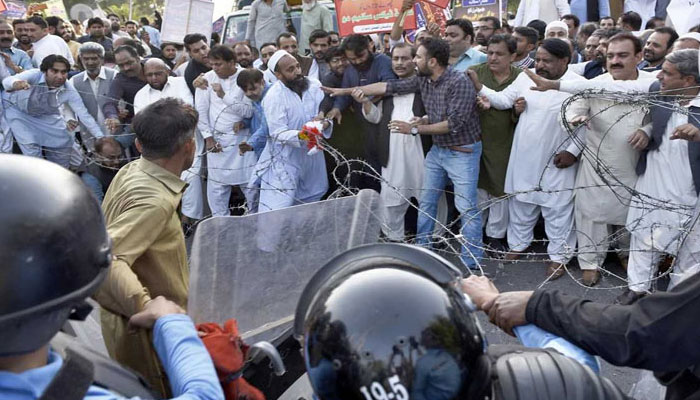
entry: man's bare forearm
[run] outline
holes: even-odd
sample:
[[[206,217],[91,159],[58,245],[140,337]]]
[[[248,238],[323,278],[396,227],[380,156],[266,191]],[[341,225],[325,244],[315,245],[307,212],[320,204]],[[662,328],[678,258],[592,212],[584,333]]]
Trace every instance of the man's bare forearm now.
[[[443,121],[438,123],[425,125],[418,125],[418,133],[422,135],[441,135],[446,134],[450,132],[449,127],[448,121]]]

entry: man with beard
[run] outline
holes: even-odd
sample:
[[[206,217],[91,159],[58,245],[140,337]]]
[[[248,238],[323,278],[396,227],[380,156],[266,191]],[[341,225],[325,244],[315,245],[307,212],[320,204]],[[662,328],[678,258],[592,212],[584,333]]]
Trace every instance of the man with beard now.
[[[515,56],[513,63],[514,66],[523,69],[528,69],[534,67],[535,61],[530,55],[530,54],[536,47],[539,40],[539,34],[535,29],[528,27],[515,27],[514,30],[513,37],[516,41],[517,44]]]
[[[433,145],[425,158],[424,181],[419,202],[419,211],[417,231],[417,243],[426,246],[430,246],[439,200],[449,180],[454,184],[455,204],[461,215],[461,234],[464,239],[460,259],[467,268],[477,268],[483,253],[481,215],[477,207],[477,185],[481,147],[481,133],[477,111],[474,87],[464,74],[449,67],[449,43],[440,39],[428,38],[418,47],[415,59],[418,75],[402,80],[390,80],[359,87],[366,96],[405,94],[420,92],[427,116],[410,121],[391,120],[389,124],[391,130],[412,135],[432,135]],[[341,89],[325,88],[327,92],[337,96],[349,95],[357,88]]]
[[[62,37],[70,49],[74,59],[78,60],[78,50],[81,44],[79,42],[75,41],[76,37],[73,28],[72,24],[69,22],[63,22],[63,32]]]
[[[600,82],[593,81],[560,83],[543,80],[535,80],[538,90],[562,90],[569,93],[575,93],[587,89],[650,93],[656,94],[656,100],[652,102],[649,110],[652,125],[649,143],[641,154],[636,167],[638,178],[634,190],[644,196],[632,198],[626,221],[626,228],[631,234],[628,274],[628,289],[615,300],[622,305],[630,304],[645,296],[649,292],[660,259],[664,253],[675,255],[680,245],[681,234],[692,213],[700,186],[700,143],[681,140],[670,140],[688,132],[700,130],[700,99],[699,95],[700,73],[698,69],[698,50],[687,49],[673,52],[667,56],[657,76],[658,80],[646,79]],[[685,110],[681,111],[668,103],[676,103]]]
[[[44,19],[47,22],[49,34],[61,37],[63,36],[63,21],[60,17],[54,16],[48,16]]]
[[[380,216],[382,223],[382,232],[389,240],[401,242],[405,239],[404,224],[405,215],[412,198],[420,199],[420,190],[423,186],[424,153],[429,149],[430,143],[424,148],[418,135],[407,135],[400,131],[389,128],[390,121],[408,121],[422,117],[425,113],[420,93],[409,93],[386,97],[376,105],[358,89],[352,92],[354,100],[362,104],[363,115],[373,128],[368,137],[372,142],[370,146],[374,148],[382,165],[381,174],[382,178],[380,196]],[[412,45],[400,43],[394,46],[391,53],[393,70],[400,80],[410,78],[415,75],[415,65],[413,61],[416,51]]]
[[[501,25],[500,21],[497,17],[489,16],[481,17],[478,21],[474,23],[474,31],[476,32],[476,36],[474,38],[478,45],[476,49],[485,53],[490,38],[495,34],[500,33]]]
[[[114,69],[103,67],[105,51],[100,44],[92,42],[88,42],[81,45],[78,51],[78,55],[85,70],[72,77],[70,81],[79,93],[85,106],[90,114],[97,122],[106,136],[109,132],[105,125],[105,116],[102,109],[109,99],[108,94],[112,83],[117,73]],[[88,132],[87,128],[81,123],[80,130],[82,134],[83,144],[92,151],[95,138],[87,137]]]
[[[479,208],[483,211],[482,218],[487,220],[485,227],[485,244],[493,250],[501,252],[506,250],[505,241],[508,224],[508,201],[505,197],[504,187],[508,162],[510,155],[515,127],[520,113],[524,110],[524,98],[517,98],[513,109],[501,110],[489,107],[488,102],[480,98],[481,105],[479,115],[481,126],[483,147],[480,165],[478,186]],[[497,92],[506,89],[520,74],[521,70],[511,64],[517,49],[516,39],[500,34],[491,37],[488,47],[488,62],[472,67],[481,83]]]
[[[330,36],[325,30],[314,30],[309,37],[309,43],[313,60],[308,76],[320,81],[322,77],[323,77],[330,72],[330,68],[325,60],[325,54],[330,46]]]
[[[195,33],[186,35],[183,40],[185,48],[190,57],[190,60],[187,64],[184,77],[192,94],[195,95],[195,87],[193,84],[196,79],[212,69],[211,68],[208,57],[209,50],[208,39],[202,34]]]
[[[328,152],[324,152],[328,174],[329,186],[329,193],[335,192],[338,187],[338,182],[348,182],[350,187],[359,187],[359,180],[361,176],[358,172],[363,170],[362,162],[356,161],[364,157],[365,131],[366,127],[362,119],[352,108],[348,106],[341,114],[342,123],[334,126],[332,137],[326,141],[329,145],[340,153],[347,162],[338,160]],[[342,87],[344,73],[349,64],[343,50],[338,47],[332,47],[326,53],[326,62],[329,66],[330,71],[321,80],[324,87],[338,88]],[[327,94],[321,104],[320,109],[324,114],[328,114],[333,107],[335,99]]]
[[[654,31],[649,37],[644,47],[643,55],[644,59],[637,67],[643,71],[652,72],[661,70],[665,56],[673,50],[673,45],[679,36],[673,28],[667,27],[662,27],[654,30]]]
[[[176,64],[176,59],[178,54],[177,45],[171,42],[162,42],[160,48],[161,53],[159,58],[165,62],[172,71],[181,64],[181,57]]]
[[[27,24],[26,20],[21,19],[17,19],[11,22],[15,32],[15,37],[17,40],[13,45],[14,48],[17,48],[27,53],[30,58],[33,54],[33,50],[32,49],[33,45],[30,37],[29,37],[26,25]]]
[[[104,23],[100,17],[89,18],[87,26],[88,35],[83,36],[78,39],[78,42],[82,43],[91,42],[99,43],[105,50],[105,52],[113,52],[113,41],[109,38],[104,35]]]
[[[333,15],[324,4],[318,4],[318,0],[303,0],[302,3],[301,29],[299,38],[300,42],[300,48],[301,54],[307,54],[307,51],[311,50],[311,55],[313,56],[314,51],[312,47],[310,47],[311,41],[311,34],[315,31],[319,30],[327,32],[331,31],[333,28]]]
[[[505,257],[508,262],[519,259],[530,246],[533,240],[534,228],[540,214],[542,214],[549,243],[547,249],[550,260],[546,273],[549,279],[556,279],[564,275],[564,267],[572,257],[575,246],[573,189],[576,175],[576,156],[581,152],[558,120],[562,104],[569,96],[562,93],[553,92],[541,93],[530,88],[534,82],[526,75],[520,74],[512,84],[499,93],[479,83],[475,72],[469,73],[481,95],[487,97],[492,107],[503,110],[512,108],[520,97],[525,99],[527,105],[520,117],[515,132],[506,174],[504,192],[512,195],[509,206],[509,219],[507,235],[510,252]],[[583,78],[567,69],[571,55],[570,46],[561,39],[545,39],[537,50],[535,70],[538,75],[555,80],[582,80]]]
[[[278,80],[269,90],[262,103],[269,130],[270,142],[263,151],[259,161],[269,163],[267,170],[262,174],[259,207],[260,212],[279,209],[294,205],[318,201],[328,190],[325,161],[322,152],[309,153],[305,142],[300,136],[300,132],[306,123],[315,120],[319,120],[318,115],[320,104],[324,97],[320,84],[317,80],[304,77],[297,59],[284,50],[277,50],[268,63],[270,70],[274,72]],[[330,137],[333,123],[328,119],[321,119],[323,136]]]
[[[121,124],[124,124],[123,132],[128,134],[128,127],[134,115],[133,104],[136,93],[146,85],[146,80],[141,59],[135,49],[130,46],[124,45],[116,48],[114,52],[116,64],[119,68],[119,72],[111,84],[107,101],[103,107],[103,111],[106,119],[105,123],[112,133],[122,131]],[[126,148],[130,147],[133,142],[133,136],[120,136],[116,139]]]
[[[14,34],[12,25],[5,21],[0,21],[0,55],[2,57],[8,73],[13,75],[32,68],[31,60],[27,54],[27,53],[20,49],[12,46]]]
[[[250,47],[247,43],[242,42],[238,43],[232,46],[236,59],[239,66],[245,69],[253,67],[253,53]]]
[[[238,146],[243,142],[249,142],[249,128],[240,128],[244,119],[251,118],[253,114],[252,103],[244,95],[242,90],[236,84],[237,77],[241,70],[236,67],[236,59],[233,50],[223,45],[216,45],[209,52],[208,56],[212,69],[201,78],[202,84],[198,84],[195,96],[195,105],[200,114],[198,127],[205,141],[208,173],[207,190],[208,204],[214,216],[230,216],[229,202],[234,185],[245,187],[248,183],[257,159],[253,152],[240,154]]]
[[[624,31],[614,29],[608,30],[597,30],[589,39],[591,43],[587,42],[587,49],[589,44],[592,46],[597,41],[597,45],[594,50],[594,59],[585,63],[574,64],[570,66],[570,70],[575,73],[581,75],[587,79],[592,79],[606,72],[606,57],[608,40],[615,35]]]
[[[50,55],[60,55],[67,59],[71,66],[75,63],[69,48],[63,39],[54,35],[50,35],[48,31],[48,26],[45,20],[38,16],[34,16],[26,20],[25,28],[33,44],[33,50],[32,61],[35,66],[40,66],[44,58]]]
[[[459,18],[447,21],[445,29],[445,39],[448,43],[450,47],[450,57],[449,64],[457,71],[464,71],[472,65],[479,64],[486,61],[486,55],[470,45],[473,43],[474,32],[471,22],[466,19]]]
[[[145,61],[143,69],[146,80],[148,84],[138,91],[134,98],[134,108],[135,114],[161,99],[169,97],[179,99],[185,104],[192,106],[194,102],[193,97],[183,77],[171,77],[169,68],[163,61],[157,58],[152,58]],[[203,146],[203,141],[199,134],[195,132],[195,158],[190,168],[182,172],[179,178],[188,184],[182,198],[181,212],[186,217],[194,221],[201,219],[203,215],[203,205],[201,179],[201,157]]]
[[[94,137],[102,137],[103,134],[98,124],[86,109],[79,94],[71,83],[66,81],[70,65],[69,61],[59,55],[49,55],[42,62],[40,69],[33,69],[5,78],[2,83],[4,87],[3,100],[6,121],[12,128],[13,135],[23,154],[35,157],[43,157],[66,168],[69,166],[73,140],[67,132],[66,123],[61,114],[61,106],[67,103],[85,125]]]
[[[648,135],[641,129],[645,111],[637,106],[630,104],[615,105],[613,100],[589,98],[572,107],[571,114],[576,116],[570,121],[574,126],[586,122],[585,150],[589,155],[581,158],[575,186],[575,220],[579,253],[578,263],[583,272],[582,283],[587,286],[594,286],[600,278],[598,270],[602,265],[611,243],[611,238],[617,238],[616,248],[622,265],[627,266],[627,251],[629,247],[629,234],[624,228],[627,217],[630,198],[629,188],[634,187],[637,179],[635,168],[640,152],[648,143]],[[641,61],[642,49],[640,40],[630,33],[620,33],[609,39],[606,56],[608,73],[596,77],[592,81],[601,82],[653,79],[653,74],[637,70],[636,65]]]
[[[341,87],[346,88],[377,82],[385,82],[396,77],[391,68],[391,59],[383,54],[375,54],[370,51],[369,44],[369,38],[364,35],[354,34],[345,38],[341,47],[349,63],[344,72]],[[369,128],[365,125],[355,133],[349,131],[345,133],[351,135],[352,139],[336,137],[344,142],[348,140],[356,140],[364,149],[361,156],[369,165],[362,166],[365,173],[358,177],[359,188],[370,188],[380,190],[380,185],[371,170],[380,171],[381,163],[374,155],[374,149],[368,147],[369,142],[365,140],[364,132]],[[342,121],[342,112],[353,103],[355,114],[362,124],[366,124],[365,118],[360,118],[361,112],[361,105],[353,100],[351,96],[335,97],[333,108],[325,115],[331,119],[336,119],[341,126]]]

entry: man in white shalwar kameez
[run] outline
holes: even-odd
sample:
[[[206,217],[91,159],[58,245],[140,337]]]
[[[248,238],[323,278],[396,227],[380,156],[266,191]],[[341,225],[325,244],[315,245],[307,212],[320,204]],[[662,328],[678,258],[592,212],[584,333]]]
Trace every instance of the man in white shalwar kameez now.
[[[389,138],[388,159],[385,166],[380,169],[382,178],[380,196],[381,205],[382,231],[387,238],[394,241],[403,241],[405,233],[404,224],[404,218],[412,197],[419,199],[423,184],[424,162],[424,152],[420,136],[403,133],[397,130],[389,130]],[[390,121],[402,121],[409,122],[424,115],[414,115],[414,103],[416,99],[416,93],[396,95],[391,98],[392,104],[391,116],[383,116],[384,102],[375,105],[365,96],[361,90],[357,90],[353,92],[353,99],[363,104],[362,111],[363,115],[367,121],[373,124],[379,124]],[[405,44],[398,44],[391,50],[392,69],[399,79],[406,79],[416,74],[414,60],[415,48]],[[376,134],[381,135],[385,129],[390,129],[385,125],[378,125]]]
[[[628,269],[628,289],[616,299],[619,304],[630,304],[647,294],[656,273],[659,260],[664,253],[676,255],[697,201],[700,187],[700,143],[675,139],[690,131],[697,133],[700,129],[700,73],[698,69],[698,49],[678,50],[668,55],[656,80],[617,81],[605,82],[590,81],[576,82],[555,82],[534,78],[539,90],[560,90],[572,93],[588,89],[595,89],[626,92],[659,93],[651,103],[650,110],[652,127],[650,141],[637,166],[638,179],[635,188],[637,194],[632,200],[625,225],[631,234],[630,253]]]
[[[272,86],[263,100],[262,105],[269,131],[269,138],[254,172],[261,180],[259,203],[259,211],[262,212],[320,200],[328,189],[325,161],[322,151],[309,151],[306,141],[299,138],[299,133],[307,122],[319,119],[319,106],[324,97],[319,81],[303,76],[298,61],[284,50],[278,50],[268,62],[269,69],[274,72],[278,80]],[[331,136],[332,122],[323,119],[323,136],[327,138]]]
[[[602,266],[611,242],[616,242],[621,263],[626,266],[626,252],[629,248],[629,236],[624,227],[632,194],[629,189],[635,186],[637,179],[635,170],[639,157],[639,152],[647,146],[649,134],[641,130],[645,113],[644,109],[632,104],[618,104],[614,99],[590,97],[573,106],[570,113],[576,116],[571,124],[586,122],[585,133],[585,149],[580,161],[575,187],[575,219],[578,247],[578,263],[583,272],[582,283],[588,286],[594,286],[600,278],[599,270]],[[630,33],[622,33],[608,43],[607,73],[592,79],[603,83],[618,80],[654,79],[654,74],[636,69],[642,58],[642,43]]]
[[[144,74],[148,84],[138,91],[134,98],[134,109],[135,115],[148,106],[163,98],[171,97],[179,99],[190,106],[194,105],[193,97],[183,77],[169,77],[170,69],[160,58],[150,58],[144,64]],[[192,166],[188,169],[182,172],[181,177],[188,185],[183,194],[181,210],[183,215],[193,220],[198,220],[204,218],[201,179],[201,161],[203,145],[203,141],[199,132],[195,132],[195,156]]]
[[[526,102],[525,111],[521,114],[515,133],[506,176],[504,191],[512,195],[509,206],[509,220],[507,234],[510,252],[505,258],[510,261],[517,259],[530,245],[534,237],[534,228],[540,213],[544,216],[546,233],[549,240],[547,250],[551,261],[546,272],[554,280],[563,274],[563,265],[568,263],[572,256],[575,246],[573,191],[576,173],[576,157],[581,152],[561,124],[560,115],[562,104],[570,95],[553,91],[542,93],[530,89],[534,82],[526,75],[521,73],[510,86],[499,92],[477,83],[479,94],[487,97],[495,109],[511,109],[516,99],[522,96]],[[581,77],[566,68],[571,55],[568,44],[559,39],[546,39],[537,50],[535,69],[537,74],[554,80],[585,80]]]
[[[225,46],[214,46],[208,56],[213,69],[205,74],[206,88],[197,88],[195,95],[195,106],[199,114],[198,127],[204,137],[207,154],[207,167],[208,171],[207,188],[208,204],[214,216],[230,216],[229,204],[232,188],[238,185],[246,186],[257,161],[254,152],[239,153],[239,143],[249,140],[249,132],[247,128],[239,128],[238,123],[252,116],[253,110],[252,104],[236,83],[238,72],[233,50]]]

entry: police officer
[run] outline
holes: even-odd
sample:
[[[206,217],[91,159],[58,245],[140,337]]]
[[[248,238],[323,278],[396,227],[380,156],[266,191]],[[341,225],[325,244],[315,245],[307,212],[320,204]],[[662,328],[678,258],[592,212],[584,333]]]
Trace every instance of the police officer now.
[[[136,376],[76,344],[69,344],[62,349],[66,356],[58,354],[53,338],[69,318],[83,319],[91,310],[84,300],[94,292],[105,278],[111,263],[110,242],[98,203],[78,177],[55,164],[40,159],[16,155],[0,155],[0,222],[3,226],[0,230],[0,398],[4,400],[25,399],[110,399],[125,396],[151,397],[150,393]],[[152,328],[154,345],[169,377],[173,393],[188,399],[223,399],[223,394],[210,357],[199,338],[192,322],[177,305],[161,297],[149,302],[143,311],[133,316],[130,321],[134,329]]]
[[[334,258],[315,275],[306,287],[298,304],[295,319],[295,335],[301,340],[308,376],[316,396],[322,400],[348,399],[373,400],[526,399],[530,400],[551,399],[622,399],[626,398],[614,384],[580,363],[549,349],[535,349],[509,345],[487,346],[470,301],[457,286],[462,275],[457,268],[442,258],[422,248],[396,244],[377,244],[354,248]]]

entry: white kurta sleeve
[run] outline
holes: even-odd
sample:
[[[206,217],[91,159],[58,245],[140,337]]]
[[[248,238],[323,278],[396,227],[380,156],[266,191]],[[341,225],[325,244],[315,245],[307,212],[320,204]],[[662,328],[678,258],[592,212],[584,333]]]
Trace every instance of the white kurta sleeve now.
[[[522,80],[524,79],[531,83],[531,80],[522,72],[507,88],[499,92],[487,87],[486,85],[482,85],[482,88],[478,94],[485,96],[489,99],[492,107],[499,110],[504,110],[512,108],[515,101],[520,96],[522,84],[528,84]]]
[[[301,147],[303,141],[298,137],[299,133],[299,129],[289,129],[289,124],[287,115],[287,111],[279,99],[273,99],[269,96],[266,96],[263,100],[262,104],[265,117],[267,121],[270,138],[274,141],[289,145],[296,147]]]
[[[599,80],[568,80],[560,82],[560,91],[571,93],[577,93],[589,89],[612,91],[631,93],[634,92],[648,93],[651,85],[657,80],[655,79],[639,79],[637,80],[628,80],[624,81],[620,80],[605,81]]]
[[[585,147],[586,139],[588,128],[584,125],[574,128],[573,134],[574,136],[566,150],[568,152],[577,157],[581,154]],[[570,104],[571,105],[567,108],[565,117],[569,122],[575,117],[581,115],[589,116],[589,102],[584,99],[579,99]],[[565,129],[562,121],[562,129]]]
[[[198,127],[204,139],[212,137],[212,133],[211,128],[209,124],[209,118],[210,96],[212,93],[209,88],[205,89],[201,89],[197,88],[195,91],[195,107],[199,114]]]
[[[251,118],[253,114],[253,107],[251,101],[247,98],[242,90],[236,85],[234,85],[234,89],[232,90],[223,97],[223,102],[228,106],[229,110],[234,114],[238,116],[242,119]]]
[[[382,116],[382,102],[380,102],[376,105],[370,101],[371,108],[369,113],[366,113],[363,105],[362,109],[362,113],[364,118],[369,122],[373,124],[379,124],[381,120]]]

